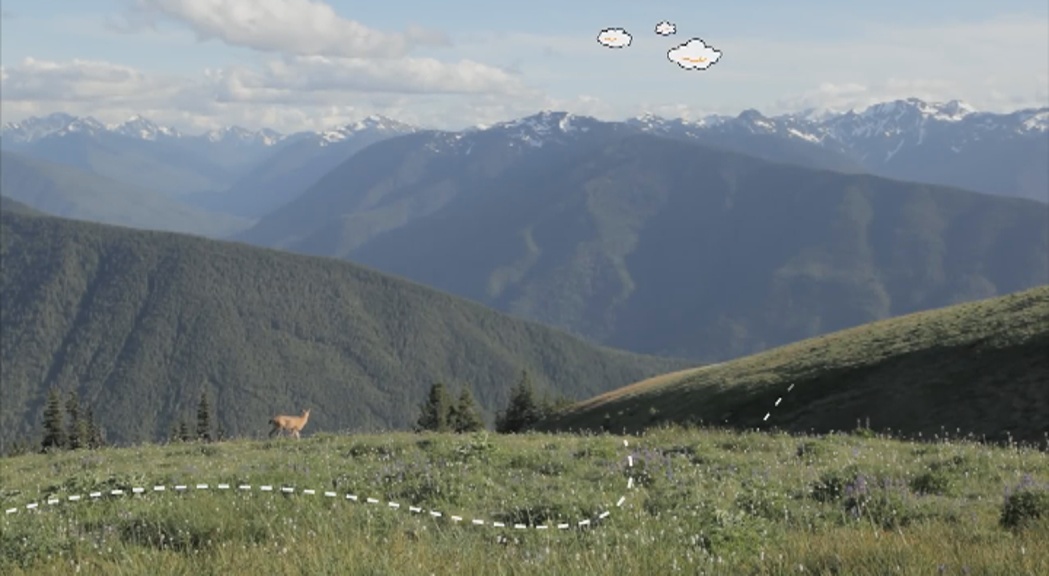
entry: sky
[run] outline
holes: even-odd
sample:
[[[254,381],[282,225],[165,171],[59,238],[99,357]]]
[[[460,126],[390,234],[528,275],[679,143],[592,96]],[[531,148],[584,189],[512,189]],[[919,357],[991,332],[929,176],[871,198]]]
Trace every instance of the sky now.
[[[813,109],[844,111],[899,98],[916,97],[931,101],[962,100],[982,111],[1004,111],[1049,105],[1049,4],[1043,0],[880,0],[876,2],[833,0],[756,0],[728,3],[645,0],[535,0],[508,2],[469,0],[329,1],[315,0],[4,0],[0,25],[0,120],[6,123],[60,111],[115,123],[136,114],[190,133],[228,125],[289,131],[326,129],[376,114],[428,128],[457,129],[514,119],[544,110],[559,110],[615,121],[647,113],[693,120],[711,114],[737,114],[750,107],[770,115]],[[690,41],[705,44],[713,62],[703,68],[678,65],[667,54]],[[598,35],[610,27],[627,31],[631,43],[619,49],[602,45]],[[656,34],[657,23],[674,23],[674,35]]]

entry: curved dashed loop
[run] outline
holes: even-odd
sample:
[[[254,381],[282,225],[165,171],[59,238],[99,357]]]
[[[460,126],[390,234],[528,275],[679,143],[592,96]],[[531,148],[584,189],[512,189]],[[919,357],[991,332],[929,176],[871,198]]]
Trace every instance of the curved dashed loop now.
[[[781,397],[778,397],[773,407],[773,409],[779,406],[783,399],[782,395]],[[767,422],[770,417],[772,412],[770,411],[766,413],[765,417],[763,418],[763,422]],[[788,386],[785,394],[790,392],[794,387],[793,383]]]
[[[474,518],[470,520],[470,525],[500,528],[547,530],[554,528],[564,530],[574,527],[584,528],[600,522],[612,514],[606,509],[594,517],[585,519],[572,523],[543,524],[533,525],[518,523],[511,524]],[[464,523],[464,517],[459,515],[447,515],[440,511],[428,510],[418,506],[409,506],[403,509],[400,503],[388,500],[384,507],[394,510],[405,509],[411,514],[427,514],[434,518],[445,518],[454,523]],[[356,494],[346,493],[343,499],[368,505],[378,505],[383,503],[379,500],[371,497],[362,498]],[[259,485],[258,490],[262,492],[273,492],[278,489],[280,493],[291,494],[296,493],[296,488],[284,486],[276,488],[272,485]],[[91,500],[100,499],[103,495],[120,496],[127,494],[125,490],[115,489],[105,493],[100,491],[90,492],[86,497]],[[21,507],[7,508],[4,516],[17,513],[23,510],[30,511],[40,509],[39,502],[33,502]],[[615,504],[616,508],[622,507],[627,498],[626,494],[634,488],[634,478],[630,474],[627,479],[626,491]],[[250,492],[254,487],[249,484],[236,485],[236,491]],[[181,492],[189,490],[189,485],[171,485],[172,491]],[[234,489],[230,484],[220,483],[215,486],[216,490],[225,491]],[[323,498],[339,498],[339,493],[332,491],[322,491]],[[85,500],[81,495],[71,495],[66,498],[65,502],[75,502]],[[168,490],[168,485],[154,485],[151,492],[164,492]],[[64,501],[57,498],[49,498],[44,502],[49,506],[56,505]],[[143,487],[133,487],[130,494],[143,494],[148,491]],[[196,484],[193,490],[210,490],[209,484]],[[300,492],[304,495],[318,495],[317,490],[305,489]],[[627,468],[633,468],[633,456],[627,455]],[[624,448],[629,446],[628,440],[623,440]]]

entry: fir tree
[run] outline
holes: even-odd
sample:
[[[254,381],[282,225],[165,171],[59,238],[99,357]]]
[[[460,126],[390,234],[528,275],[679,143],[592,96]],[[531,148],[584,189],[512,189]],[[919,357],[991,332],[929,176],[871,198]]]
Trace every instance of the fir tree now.
[[[511,397],[506,410],[499,413],[496,420],[496,431],[500,433],[514,433],[523,431],[540,420],[542,415],[542,410],[536,401],[535,394],[528,371],[522,371],[521,379],[511,392]]]
[[[198,440],[209,442],[212,440],[210,417],[210,407],[208,401],[206,392],[202,392],[201,394],[197,412],[197,419],[196,436]]]
[[[189,428],[184,418],[179,423],[178,436],[179,434],[179,440],[183,442],[188,442],[191,440],[191,436]]]
[[[439,432],[445,432],[450,429],[451,401],[443,383],[437,382],[431,388],[427,401],[420,406],[420,415],[416,424],[416,430],[427,430]]]
[[[459,397],[458,402],[453,408],[451,416],[451,424],[455,432],[460,433],[465,433],[483,430],[485,426],[470,390],[468,387],[464,387]]]
[[[101,448],[104,444],[103,434],[95,419],[92,406],[87,406],[84,419],[86,423],[87,444],[88,448],[93,449]]]
[[[88,427],[88,423],[82,411],[82,407],[77,394],[76,390],[71,390],[67,396],[66,401],[66,412],[68,419],[68,435],[67,439],[68,447],[73,450],[80,449],[88,447],[89,442]]]
[[[48,393],[44,413],[44,435],[41,445],[42,451],[67,448],[67,439],[66,432],[63,421],[63,413],[60,394],[56,388],[51,388]]]

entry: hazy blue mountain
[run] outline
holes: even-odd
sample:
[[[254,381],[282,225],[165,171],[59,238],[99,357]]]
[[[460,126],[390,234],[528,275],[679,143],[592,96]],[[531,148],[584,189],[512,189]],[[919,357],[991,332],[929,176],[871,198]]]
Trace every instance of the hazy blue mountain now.
[[[717,360],[904,313],[1015,291],[1049,282],[1049,207],[1033,201],[992,196],[952,188],[780,164],[679,139],[640,134],[626,125],[555,113],[546,113],[468,133],[422,132],[381,142],[359,152],[289,204],[268,215],[236,238],[247,242],[351,260],[613,345],[636,351]]]
[[[52,163],[9,151],[1,151],[0,156],[0,191],[4,196],[49,214],[83,220],[140,228],[183,232],[215,237],[227,236],[252,224],[249,220],[232,216],[211,213],[192,207],[154,191],[117,181],[64,164]]]

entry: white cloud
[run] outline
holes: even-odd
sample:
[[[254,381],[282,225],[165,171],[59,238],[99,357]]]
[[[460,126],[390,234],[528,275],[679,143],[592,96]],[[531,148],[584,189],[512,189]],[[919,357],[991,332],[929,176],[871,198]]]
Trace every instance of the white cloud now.
[[[525,103],[534,106],[542,101],[542,94],[524,85],[520,79],[495,68],[470,61],[447,64],[435,60],[409,58],[381,63],[367,60],[310,56],[275,59],[260,67],[232,66],[204,70],[198,77],[160,75],[109,62],[77,60],[62,62],[27,59],[18,65],[0,67],[3,97],[0,103],[5,121],[57,111],[93,116],[110,123],[138,113],[160,122],[171,122],[177,127],[197,127],[239,123],[248,127],[270,127],[280,130],[297,130],[304,126],[330,126],[325,122],[359,112],[392,115],[413,110],[413,101],[422,107],[412,114],[400,114],[406,122],[410,115],[426,126],[434,126],[434,120],[456,120],[469,117],[469,103],[478,99],[503,102],[507,107]],[[460,98],[466,103],[456,119],[433,116],[434,106],[446,105],[448,98]],[[353,102],[360,107],[346,107],[345,102]]]
[[[126,103],[169,98],[181,90],[181,84],[175,79],[152,76],[130,67],[101,61],[75,59],[67,62],[58,62],[26,58],[19,66],[2,66],[3,102],[36,102],[45,103],[68,102],[103,103]]]
[[[306,56],[270,61],[258,79],[265,86],[297,91],[351,90],[356,91],[410,93],[435,93],[439,94],[468,93],[518,94],[527,90],[520,79],[500,69],[470,60],[463,60],[453,63],[444,63],[431,58],[405,58],[393,61],[379,61],[351,58],[333,58],[318,56]]]
[[[597,37],[597,41],[604,46],[611,48],[623,48],[629,46],[632,40],[632,36],[625,30],[620,28],[608,28],[600,31]]]
[[[667,51],[667,58],[682,68],[688,70],[705,70],[717,62],[721,56],[721,52],[705,44],[703,40],[698,38],[693,38]]]
[[[655,30],[656,34],[664,36],[672,35],[676,33],[676,25],[668,21],[662,21],[656,25]]]
[[[395,58],[405,56],[414,46],[437,46],[450,44],[447,37],[439,32],[412,27],[403,32],[391,33],[374,30],[358,22],[341,17],[326,3],[314,0],[138,0],[137,6],[127,12],[125,26],[143,26],[149,23],[149,15],[159,15],[181,23],[191,28],[201,40],[217,39],[231,46],[239,46],[267,52],[280,52],[299,55],[321,55],[347,57]]]

